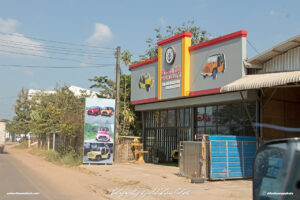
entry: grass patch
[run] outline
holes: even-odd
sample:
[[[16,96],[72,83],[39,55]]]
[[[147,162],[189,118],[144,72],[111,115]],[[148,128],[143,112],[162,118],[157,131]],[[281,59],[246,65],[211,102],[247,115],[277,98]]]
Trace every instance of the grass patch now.
[[[13,148],[20,149],[26,149],[28,146],[28,141],[27,140],[23,140],[22,142],[13,147]]]
[[[102,176],[96,172],[90,170],[79,166],[74,166],[73,168],[83,173],[96,176],[98,176],[96,175]]]
[[[78,166],[82,164],[82,157],[78,156],[75,156],[75,157],[71,154],[66,154],[62,156],[60,156],[58,152],[51,150],[45,150],[36,148],[32,148],[29,152],[35,155],[36,155],[40,156],[44,158],[48,161],[50,162],[54,162],[62,165],[71,166],[71,167]]]

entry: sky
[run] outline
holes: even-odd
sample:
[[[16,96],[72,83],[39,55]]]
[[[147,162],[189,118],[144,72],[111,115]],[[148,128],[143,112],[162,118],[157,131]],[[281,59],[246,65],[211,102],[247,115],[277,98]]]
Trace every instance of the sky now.
[[[283,41],[300,34],[300,1],[294,0],[253,0],[249,1],[239,0],[187,0],[183,1],[173,0],[154,0],[150,1],[136,0],[114,0],[109,1],[95,0],[80,1],[76,0],[28,0],[24,1],[10,0],[0,0],[0,119],[11,119],[14,115],[13,105],[21,88],[32,89],[51,90],[58,86],[73,85],[84,88],[89,88],[93,83],[87,79],[97,76],[108,76],[111,80],[115,78],[115,62],[114,52],[117,46],[121,46],[121,51],[130,50],[133,55],[133,60],[137,60],[139,55],[144,54],[146,47],[145,39],[155,36],[154,29],[168,25],[177,26],[189,20],[194,20],[196,25],[210,33],[211,38],[220,36],[240,30],[248,30],[248,41],[255,47],[247,46],[247,52],[249,59],[257,54],[254,48],[260,53]],[[130,73],[123,64],[121,70],[125,73]],[[73,67],[68,69],[60,69],[56,67]]]

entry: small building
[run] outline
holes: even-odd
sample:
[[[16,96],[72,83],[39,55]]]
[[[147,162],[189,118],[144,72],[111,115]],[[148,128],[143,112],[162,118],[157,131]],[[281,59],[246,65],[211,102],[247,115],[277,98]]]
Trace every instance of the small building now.
[[[300,75],[300,36],[295,37],[251,59],[247,59],[246,48],[247,31],[242,30],[195,45],[191,45],[191,33],[182,33],[158,42],[158,57],[134,64],[130,66],[131,74],[131,104],[135,106],[136,111],[142,112],[143,124],[143,137],[144,149],[150,152],[144,156],[147,162],[159,161],[163,162],[172,160],[171,154],[173,150],[178,149],[180,141],[206,141],[206,153],[203,157],[206,162],[207,177],[212,178],[241,177],[252,177],[252,164],[256,149],[256,146],[269,139],[299,135],[299,131],[295,131],[300,124],[296,114],[299,109],[300,91],[298,86]],[[286,132],[294,129],[294,132]]]
[[[76,97],[78,97],[82,95],[82,94],[86,94],[91,96],[92,97],[97,97],[97,92],[90,90],[82,88],[75,86],[70,86],[68,89],[72,92],[73,92]],[[41,93],[51,95],[49,94],[54,94],[57,92],[54,90],[41,90],[29,89],[28,92],[29,99],[30,99],[37,94]]]

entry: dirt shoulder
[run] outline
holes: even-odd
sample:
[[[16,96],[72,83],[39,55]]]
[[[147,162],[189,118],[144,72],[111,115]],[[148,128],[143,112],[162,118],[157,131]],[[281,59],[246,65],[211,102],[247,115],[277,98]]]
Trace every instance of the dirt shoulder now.
[[[31,154],[26,150],[15,149],[8,146],[7,151],[13,156],[35,171],[37,175],[42,176],[55,186],[61,188],[63,192],[73,194],[80,199],[171,199],[189,199],[210,199],[214,200],[225,199],[232,199],[241,200],[252,199],[252,180],[243,180],[221,181],[206,182],[202,184],[191,184],[188,179],[176,175],[179,170],[177,167],[172,167],[149,164],[143,164],[127,163],[108,165],[83,165],[77,168],[71,168],[57,165],[44,160],[43,158]]]

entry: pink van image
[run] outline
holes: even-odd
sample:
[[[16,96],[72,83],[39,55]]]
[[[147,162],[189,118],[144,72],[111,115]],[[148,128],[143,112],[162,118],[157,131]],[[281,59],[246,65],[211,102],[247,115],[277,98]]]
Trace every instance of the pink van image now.
[[[111,137],[110,138],[109,129],[106,127],[100,127],[97,133],[96,134],[96,140],[102,142],[109,142]]]

